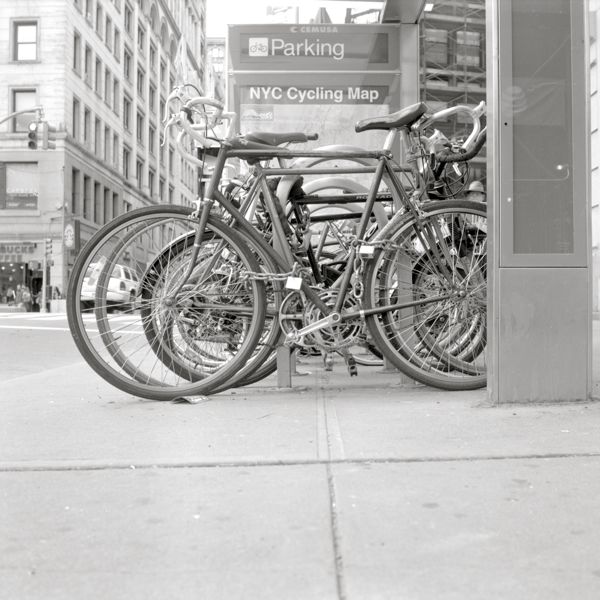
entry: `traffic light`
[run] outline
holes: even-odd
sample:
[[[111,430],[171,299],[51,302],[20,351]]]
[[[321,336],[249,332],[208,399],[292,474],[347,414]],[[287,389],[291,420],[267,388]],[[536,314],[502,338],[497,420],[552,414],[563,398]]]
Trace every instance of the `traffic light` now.
[[[38,121],[31,121],[28,126],[28,148],[35,151],[38,147]]]
[[[46,150],[49,149],[56,149],[55,136],[57,131],[56,127],[50,125],[45,121],[41,123],[42,131],[42,149]]]
[[[52,253],[53,248],[52,247],[53,242],[52,238],[46,238],[45,241],[45,252],[46,256],[50,256]]]

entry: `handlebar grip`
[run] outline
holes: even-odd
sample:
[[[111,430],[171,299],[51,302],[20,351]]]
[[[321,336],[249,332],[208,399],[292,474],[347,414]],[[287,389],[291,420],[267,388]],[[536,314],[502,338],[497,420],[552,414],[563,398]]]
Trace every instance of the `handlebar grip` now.
[[[436,153],[435,156],[436,160],[440,163],[461,162],[466,162],[478,154],[486,141],[487,133],[485,128],[478,135],[472,147],[464,152],[452,152],[449,150],[443,150]]]
[[[312,141],[320,139],[319,138],[319,134],[317,133],[313,133],[315,134],[306,134],[306,137],[307,141]]]

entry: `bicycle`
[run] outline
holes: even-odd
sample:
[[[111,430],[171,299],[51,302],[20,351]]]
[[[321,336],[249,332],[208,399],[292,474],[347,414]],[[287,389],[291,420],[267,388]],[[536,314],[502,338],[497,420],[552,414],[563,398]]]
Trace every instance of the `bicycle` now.
[[[385,117],[369,119],[357,125],[357,131],[380,128],[389,131],[382,151],[336,153],[343,159],[375,159],[377,164],[363,214],[350,251],[349,264],[355,268],[344,270],[331,289],[315,288],[283,226],[281,215],[258,161],[278,157],[334,158],[331,152],[291,153],[235,137],[220,140],[207,192],[193,213],[182,207],[149,207],[121,216],[98,232],[78,257],[69,286],[68,315],[74,339],[93,369],[121,389],[139,396],[160,399],[211,393],[225,388],[253,354],[262,335],[265,319],[278,317],[288,344],[310,343],[342,351],[352,367],[352,357],[346,350],[357,339],[363,319],[381,352],[391,363],[418,381],[446,389],[470,389],[485,385],[485,235],[473,232],[472,222],[485,219],[485,206],[461,200],[426,201],[431,156],[419,143],[419,131],[433,122],[426,115],[427,107],[421,103]],[[273,226],[273,246],[217,188],[226,161],[233,156],[251,162]],[[133,329],[112,324],[102,305],[106,297],[106,281],[118,261],[136,263],[142,279],[139,290],[140,318]],[[404,208],[367,239],[369,219],[384,173]],[[99,334],[86,327],[78,298],[88,265],[99,262],[98,255],[106,257],[96,288],[94,315]],[[415,186],[410,196],[396,174],[390,150],[397,136],[402,140]],[[463,153],[436,153],[436,162],[468,160],[479,131],[473,110],[460,107],[474,116],[474,137]],[[187,121],[187,114],[182,110],[177,124],[192,138],[208,146],[214,144]],[[188,110],[201,105],[217,108],[207,122],[217,123],[222,105],[202,97],[187,105]],[[235,230],[210,211],[216,204],[235,220]],[[271,299],[267,302],[267,286],[272,297],[282,297],[276,313]]]

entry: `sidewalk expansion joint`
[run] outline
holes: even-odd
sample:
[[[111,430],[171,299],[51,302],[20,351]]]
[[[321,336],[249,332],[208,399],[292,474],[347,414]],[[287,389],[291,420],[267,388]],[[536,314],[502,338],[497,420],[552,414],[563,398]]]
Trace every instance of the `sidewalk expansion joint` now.
[[[40,462],[27,464],[6,462],[0,465],[0,472],[64,471],[132,470],[155,469],[189,469],[272,467],[315,466],[340,465],[385,464],[435,463],[454,462],[514,461],[519,460],[545,460],[579,458],[600,458],[600,452],[593,452],[498,455],[461,456],[446,457],[436,456],[410,457],[371,457],[332,459],[294,459],[268,460],[198,461],[166,462],[139,463],[123,462],[72,463],[68,462],[44,463]]]

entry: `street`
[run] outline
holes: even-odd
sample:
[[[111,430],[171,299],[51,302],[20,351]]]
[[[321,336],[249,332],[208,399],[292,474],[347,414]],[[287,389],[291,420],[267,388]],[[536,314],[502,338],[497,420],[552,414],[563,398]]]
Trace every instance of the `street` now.
[[[0,313],[0,376],[0,380],[7,382],[13,379],[79,363],[83,361],[71,338],[65,314],[15,313]]]
[[[596,599],[600,594],[599,528],[600,406],[596,402],[565,405],[488,407],[483,390],[455,394],[399,382],[398,375],[360,366],[358,377],[350,379],[341,363],[326,373],[315,360],[300,364],[293,390],[277,390],[273,378],[261,384],[226,392],[199,404],[145,401],[123,394],[96,376],[80,358],[68,333],[64,315],[0,314],[3,418],[0,427],[0,598],[9,600],[88,599],[258,599],[357,600],[409,598],[464,599]]]

